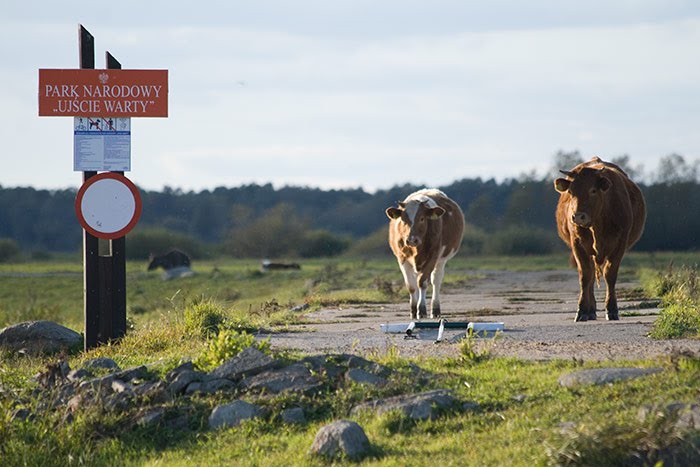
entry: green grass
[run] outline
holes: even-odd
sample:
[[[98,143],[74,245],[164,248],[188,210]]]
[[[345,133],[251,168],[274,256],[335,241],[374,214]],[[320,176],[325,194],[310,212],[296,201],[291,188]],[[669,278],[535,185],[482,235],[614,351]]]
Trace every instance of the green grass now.
[[[328,388],[314,396],[268,396],[255,401],[269,409],[268,416],[233,429],[212,432],[205,428],[210,409],[227,398],[217,395],[168,402],[166,418],[174,419],[188,413],[187,424],[176,429],[134,427],[136,408],[109,414],[92,408],[78,413],[72,423],[64,422],[65,411],[42,409],[31,378],[58,358],[0,355],[0,457],[3,465],[326,465],[327,461],[311,458],[307,452],[319,427],[339,418],[352,418],[363,426],[374,448],[362,465],[618,465],[631,463],[632,456],[642,457],[650,466],[662,451],[681,441],[658,419],[639,420],[637,411],[646,404],[695,403],[700,382],[700,359],[673,354],[664,359],[627,362],[527,361],[489,356],[488,349],[477,352],[467,339],[460,358],[402,358],[395,349],[369,356],[393,369],[389,385],[381,389],[369,389],[349,384],[336,391]],[[289,311],[290,305],[309,303],[313,306],[359,302],[404,300],[400,273],[393,259],[374,261],[344,260],[304,261],[301,270],[260,273],[258,262],[225,260],[195,263],[196,277],[163,282],[159,273],[146,273],[142,264],[127,264],[128,314],[133,327],[120,343],[65,356],[73,369],[97,355],[114,358],[122,368],[155,363],[152,371],[163,374],[185,359],[217,359],[229,349],[212,344],[217,329],[274,327],[305,319],[302,313]],[[0,326],[29,319],[51,319],[82,330],[82,265],[69,262],[0,265]],[[463,401],[478,404],[478,410],[456,410],[430,422],[413,422],[395,414],[349,416],[350,407],[370,398],[447,387]],[[544,270],[567,268],[568,257],[560,255],[541,257],[456,259],[448,263],[446,284],[462,288],[489,269]],[[557,384],[561,374],[583,368],[624,365],[664,367],[662,373],[623,383],[570,390]],[[700,255],[650,254],[631,253],[624,259],[625,274],[636,274],[640,267],[663,273],[670,264],[695,264]],[[293,404],[302,404],[310,422],[300,426],[284,426],[276,413]],[[24,406],[39,415],[33,422],[11,421],[12,412]],[[680,275],[665,285],[667,291],[679,284],[688,288],[690,278]],[[427,372],[428,378],[415,377],[415,365]],[[285,354],[277,357],[293,361],[297,356]]]
[[[287,395],[250,399],[270,409],[267,416],[234,429],[207,431],[206,419],[213,406],[227,399],[219,395],[194,398],[186,404],[180,399],[168,403],[170,419],[188,413],[188,424],[177,429],[133,426],[136,409],[105,413],[95,409],[78,412],[72,424],[63,421],[64,411],[38,410],[39,401],[32,401],[30,376],[52,359],[9,358],[0,367],[0,384],[5,389],[0,398],[0,450],[4,465],[55,465],[59,464],[134,465],[327,465],[327,461],[311,458],[307,452],[319,427],[339,418],[351,418],[362,425],[374,449],[363,465],[529,465],[566,464],[571,455],[578,458],[577,465],[617,465],[637,451],[644,452],[656,427],[654,420],[638,420],[637,413],[644,405],[695,401],[700,377],[700,360],[679,356],[653,361],[581,364],[575,361],[540,362],[490,357],[487,351],[477,355],[470,351],[468,341],[463,344],[463,357],[447,359],[425,358],[406,360],[393,351],[370,357],[392,368],[389,385],[381,389],[369,389],[349,384],[338,390],[326,389],[313,396]],[[161,373],[177,365],[179,357],[196,355],[207,350],[205,339],[193,339],[183,326],[152,326],[136,331],[119,345],[103,347],[88,354],[68,357],[73,368],[90,356],[110,356],[125,366],[161,361]],[[477,404],[477,409],[457,409],[431,421],[415,422],[395,414],[349,416],[350,407],[370,398],[447,387],[462,401]],[[557,381],[561,374],[583,368],[626,365],[662,367],[664,372],[629,382],[572,390],[561,387]],[[285,426],[276,415],[282,408],[300,404],[306,411],[309,423],[299,426]],[[10,414],[19,406],[30,407],[39,415],[33,422],[10,421]],[[675,439],[658,438],[655,442],[663,447],[671,445]],[[418,365],[429,377],[416,379],[414,366]]]

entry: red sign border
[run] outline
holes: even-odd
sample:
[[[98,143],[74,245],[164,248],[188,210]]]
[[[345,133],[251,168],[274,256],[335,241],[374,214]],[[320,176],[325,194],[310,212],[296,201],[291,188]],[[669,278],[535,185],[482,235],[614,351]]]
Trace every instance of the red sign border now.
[[[138,189],[133,182],[123,175],[113,172],[105,172],[93,176],[83,183],[76,196],[75,207],[76,215],[81,225],[85,231],[98,238],[113,240],[124,236],[134,228],[140,217],[142,210],[142,200]],[[83,198],[88,188],[97,182],[105,179],[114,179],[126,185],[134,197],[135,205],[134,213],[131,220],[126,226],[119,230],[111,233],[101,232],[94,229],[88,224],[83,215],[81,207]]]

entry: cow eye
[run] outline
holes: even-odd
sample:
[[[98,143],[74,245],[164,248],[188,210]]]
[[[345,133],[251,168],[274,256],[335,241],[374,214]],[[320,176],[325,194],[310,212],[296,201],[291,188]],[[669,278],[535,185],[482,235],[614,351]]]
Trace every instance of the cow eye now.
[[[597,193],[597,189],[595,188],[591,188],[590,193],[592,195],[598,194]]]

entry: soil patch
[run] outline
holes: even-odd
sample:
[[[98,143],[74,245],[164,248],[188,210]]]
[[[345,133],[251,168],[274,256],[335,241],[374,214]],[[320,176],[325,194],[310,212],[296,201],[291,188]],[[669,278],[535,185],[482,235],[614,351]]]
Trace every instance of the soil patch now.
[[[687,339],[669,340],[654,340],[647,336],[660,311],[655,303],[639,293],[639,283],[624,279],[617,284],[621,320],[606,322],[603,302],[605,294],[604,283],[596,292],[599,311],[597,321],[574,322],[578,293],[577,271],[567,271],[484,271],[472,272],[475,278],[466,287],[450,287],[442,292],[443,317],[450,321],[487,322],[504,322],[505,330],[497,336],[474,339],[476,351],[488,349],[492,355],[533,359],[630,360],[668,355],[678,351],[700,353],[700,340]],[[397,304],[344,306],[324,308],[306,315],[314,324],[289,326],[289,332],[276,333],[268,335],[273,348],[296,350],[305,353],[353,353],[368,355],[397,351],[402,356],[434,355],[457,356],[460,350],[459,343],[465,332],[460,330],[445,330],[443,342],[435,343],[437,330],[420,330],[415,338],[406,339],[403,334],[387,334],[380,331],[380,324],[410,322],[407,295],[405,302]]]

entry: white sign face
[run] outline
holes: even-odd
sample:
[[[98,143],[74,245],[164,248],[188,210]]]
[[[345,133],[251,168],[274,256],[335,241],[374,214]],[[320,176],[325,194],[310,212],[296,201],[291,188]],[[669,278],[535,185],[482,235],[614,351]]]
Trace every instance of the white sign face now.
[[[83,228],[95,236],[101,238],[113,239],[123,236],[134,227],[141,213],[141,201],[138,190],[132,182],[122,175],[110,172],[99,174],[89,179],[79,190],[76,200],[76,213]]]
[[[131,153],[131,139],[130,118],[96,117],[74,117],[74,171],[130,171]]]

